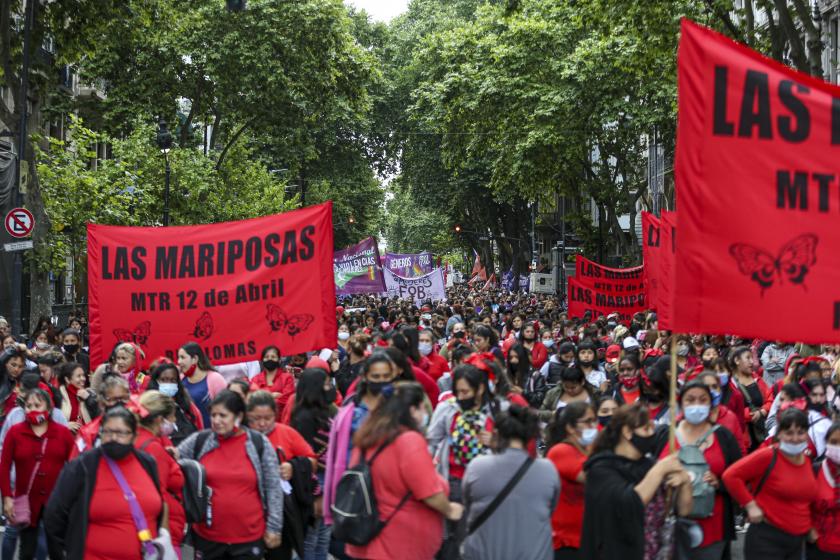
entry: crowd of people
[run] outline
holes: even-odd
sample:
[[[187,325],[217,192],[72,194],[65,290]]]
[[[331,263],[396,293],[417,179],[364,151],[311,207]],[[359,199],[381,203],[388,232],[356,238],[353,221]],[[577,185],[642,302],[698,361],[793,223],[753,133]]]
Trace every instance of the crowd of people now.
[[[0,317],[3,350],[0,356],[0,487],[5,518],[1,558],[45,559],[179,558],[188,547],[203,559],[465,559],[730,559],[738,533],[742,531],[747,560],[840,559],[840,347],[659,331],[655,312],[640,313],[623,322],[619,316],[569,318],[556,296],[479,291],[456,286],[447,301],[421,304],[371,296],[347,297],[336,306],[336,348],[288,356],[279,345],[263,348],[259,362],[218,366],[211,363],[198,343],[183,340],[174,362],[127,341],[115,345],[106,364],[89,363],[84,318],[74,317],[60,333],[44,318],[29,336],[14,335]],[[677,370],[676,405],[670,402],[672,366]]]

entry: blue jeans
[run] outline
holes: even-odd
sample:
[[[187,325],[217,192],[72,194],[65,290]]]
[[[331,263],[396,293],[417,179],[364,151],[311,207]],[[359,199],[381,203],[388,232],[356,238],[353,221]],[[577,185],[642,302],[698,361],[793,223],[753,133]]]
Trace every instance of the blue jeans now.
[[[2,541],[2,545],[0,545],[0,559],[5,560],[13,560],[17,549],[19,532],[17,527],[7,525],[4,529],[4,533]],[[38,539],[35,557],[38,560],[47,560],[47,550],[46,537],[43,522],[40,522],[38,530]]]
[[[303,560],[327,560],[327,556],[330,542],[331,528],[323,523],[323,517],[317,519],[316,523],[314,527],[308,527],[304,542],[304,553]]]

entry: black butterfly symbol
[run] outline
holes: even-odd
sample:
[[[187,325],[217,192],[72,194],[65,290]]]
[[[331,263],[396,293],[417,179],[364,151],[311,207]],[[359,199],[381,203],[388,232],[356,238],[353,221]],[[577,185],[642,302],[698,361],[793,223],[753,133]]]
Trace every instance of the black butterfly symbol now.
[[[211,316],[208,311],[204,311],[195,324],[194,330],[192,335],[202,340],[206,340],[210,338],[214,330],[214,324]]]
[[[761,296],[777,279],[781,285],[786,281],[792,284],[804,286],[805,277],[816,262],[816,247],[819,239],[813,234],[802,234],[784,245],[776,257],[762,250],[747,244],[739,243],[730,246],[729,251],[733,258],[737,261],[740,272],[747,275],[761,287]]]
[[[267,320],[272,331],[280,331],[285,329],[288,334],[293,337],[308,328],[314,320],[313,316],[309,314],[301,314],[289,316],[278,306],[271,304],[267,304]]]
[[[113,330],[113,333],[117,339],[118,342],[131,342],[143,346],[146,344],[151,333],[151,325],[150,321],[144,321],[137,326],[133,331],[126,329],[118,328]]]

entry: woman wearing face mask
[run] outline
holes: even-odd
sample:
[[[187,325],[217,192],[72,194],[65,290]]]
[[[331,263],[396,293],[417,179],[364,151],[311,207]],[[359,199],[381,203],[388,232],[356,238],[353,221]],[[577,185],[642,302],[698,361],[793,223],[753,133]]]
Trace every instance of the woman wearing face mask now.
[[[59,390],[61,397],[61,410],[68,422],[68,426],[75,435],[81,427],[89,423],[99,415],[98,400],[94,392],[86,387],[87,377],[83,368],[80,364],[71,362],[62,364],[58,372]]]
[[[512,558],[522,558],[550,560],[552,556],[551,515],[556,505],[560,487],[558,474],[551,462],[545,459],[532,460],[526,448],[529,442],[535,439],[539,432],[539,420],[530,408],[513,405],[508,410],[498,414],[496,428],[499,449],[496,454],[478,457],[468,465],[464,478],[464,490],[467,527],[473,527],[463,544],[463,560],[504,560]],[[506,497],[480,526],[476,526],[477,519],[483,516],[490,505],[508,484],[513,476],[520,471],[524,473]],[[515,540],[509,537],[516,534]]]
[[[741,459],[741,449],[738,441],[730,431],[714,423],[711,416],[713,396],[710,388],[698,378],[683,386],[679,395],[679,405],[682,411],[683,419],[679,421],[676,430],[676,449],[689,445],[698,446],[708,466],[708,470],[703,474],[702,480],[715,489],[714,504],[710,515],[696,520],[703,532],[703,540],[698,547],[691,550],[687,560],[721,560],[729,542],[736,538],[735,529],[734,508],[730,497],[721,483],[721,478],[726,468]],[[663,448],[660,458],[664,459],[670,454],[665,437],[668,431],[661,430],[659,446]]]
[[[826,434],[832,422],[827,406],[826,399],[826,389],[821,380],[813,379],[800,383],[807,394],[807,407],[806,411],[808,415],[809,423],[808,435],[810,440],[814,445],[816,449],[816,457],[822,457],[825,451]]]
[[[383,350],[390,358],[395,365],[397,370],[397,379],[404,381],[416,381],[421,384],[426,392],[430,403],[438,403],[439,390],[436,382],[422,370],[412,364],[405,354],[396,347],[388,347]]]
[[[556,343],[551,329],[547,328],[541,329],[539,334],[540,340],[547,351],[548,358],[554,355]]]
[[[445,480],[437,474],[421,431],[427,420],[428,411],[424,403],[425,396],[420,384],[401,382],[394,387],[353,437],[353,455],[349,464],[357,464],[363,454],[370,466],[373,486],[381,520],[388,520],[381,532],[365,546],[346,546],[347,554],[354,558],[397,558],[409,560],[427,560],[433,558],[440,546],[442,535],[441,518],[458,521],[464,512],[462,506],[447,499],[447,488]]]
[[[397,368],[385,351],[376,351],[367,358],[356,390],[343,404],[334,418],[330,430],[326,458],[323,509],[326,525],[332,525],[331,507],[334,502],[335,492],[338,482],[348,466],[353,437],[370,413],[378,407],[382,400],[383,393],[390,394],[393,390],[393,384],[397,377]],[[337,544],[340,549],[344,544]]]
[[[508,376],[512,383],[523,390],[528,387],[528,382],[531,376],[532,371],[529,352],[522,344],[515,344],[508,351],[506,363]]]
[[[810,459],[805,453],[808,446],[808,420],[805,413],[795,408],[790,408],[781,413],[779,424],[778,445],[757,450],[734,464],[725,471],[723,481],[732,497],[745,509],[750,523],[745,542],[745,560],[800,560],[805,540],[813,530],[810,510],[816,497],[817,486]]]
[[[455,397],[439,403],[432,416],[427,435],[429,449],[435,458],[438,470],[449,483],[449,496],[452,501],[462,503],[462,483],[467,466],[474,458],[490,452],[493,427],[493,409],[495,404],[491,397],[487,374],[473,365],[465,364],[456,367],[453,373],[453,392]],[[447,523],[447,541],[444,546],[450,555],[457,550],[461,535],[462,526],[458,523]]]
[[[338,327],[337,338],[337,342],[339,355],[339,359],[343,360],[350,351],[349,342],[351,334],[349,324],[341,322]]]
[[[449,362],[435,351],[434,338],[433,333],[426,328],[418,333],[418,349],[421,355],[429,361],[429,368],[427,372],[430,377],[436,381],[446,372],[450,370]]]
[[[342,396],[346,396],[349,388],[361,374],[368,351],[367,349],[370,342],[370,336],[363,334],[355,334],[349,340],[349,353],[341,362],[339,369],[335,375],[335,380],[336,386]]]
[[[181,457],[198,461],[205,467],[208,486],[213,490],[210,514],[206,522],[193,525],[195,548],[208,558],[260,559],[266,549],[278,548],[281,543],[283,492],[281,488],[279,464],[274,448],[263,434],[242,427],[246,407],[240,396],[228,390],[222,390],[210,404],[211,430],[195,433],[177,447]]]
[[[809,543],[807,555],[808,560],[840,560],[840,499],[840,435],[840,422],[835,421],[827,431],[825,443],[826,445],[825,458],[817,473],[817,496],[812,508],[814,528],[816,532],[817,539],[815,543]]]
[[[750,449],[754,449],[762,443],[767,437],[766,419],[768,414],[768,404],[773,400],[770,391],[765,382],[761,377],[754,374],[753,369],[754,363],[752,353],[748,347],[742,346],[732,350],[728,357],[731,375],[731,379],[743,397],[745,408],[743,414],[746,424],[746,428],[750,438]]]
[[[17,346],[3,351],[0,355],[0,403],[2,403],[2,409],[0,412],[0,417],[4,418],[16,405],[19,393],[18,389],[19,381],[25,367],[25,355]]]
[[[138,449],[152,456],[155,460],[161,489],[168,513],[169,527],[173,545],[178,551],[182,544],[186,520],[183,504],[183,493],[184,477],[180,467],[173,457],[175,450],[173,443],[169,438],[176,430],[175,417],[176,406],[173,399],[151,389],[139,397],[139,405],[136,409],[139,425],[134,445]]]
[[[39,355],[52,349],[55,342],[55,337],[53,333],[52,337],[49,332],[45,330],[38,330],[33,333],[32,339],[32,351],[34,355]]]
[[[553,418],[555,411],[575,402],[582,402],[593,404],[596,399],[596,394],[592,386],[588,384],[582,371],[576,365],[563,369],[560,375],[560,381],[557,386],[547,392],[539,413],[542,420],[547,422]]]
[[[609,385],[606,374],[600,367],[597,356],[597,350],[594,344],[589,341],[583,341],[577,348],[575,360],[575,364],[584,374],[587,382],[595,389],[602,392],[607,392]]]
[[[172,398],[176,404],[175,415],[175,430],[168,436],[175,446],[197,431],[204,429],[203,419],[199,410],[192,401],[189,393],[182,384],[177,366],[171,363],[165,363],[158,366],[151,375],[152,380],[149,386],[150,390],[158,390],[162,395]]]
[[[183,386],[187,389],[192,401],[198,408],[202,416],[203,425],[206,427],[210,426],[210,402],[222,391],[226,389],[227,385],[223,376],[214,370],[209,360],[200,345],[194,342],[188,342],[178,350],[177,359],[177,364],[182,377]]]
[[[620,406],[614,398],[610,396],[605,396],[598,399],[596,412],[599,426],[598,425],[599,431],[607,426],[615,412]]]
[[[577,560],[581,558],[579,553],[584,507],[584,485],[587,477],[583,467],[590,454],[591,447],[598,434],[598,421],[590,403],[575,402],[557,411],[553,420],[548,429],[548,443],[549,449],[546,458],[552,461],[560,477],[560,497],[552,517],[554,560]]]
[[[642,560],[645,556],[647,533],[658,534],[658,530],[645,526],[647,510],[665,511],[663,486],[675,488],[678,515],[689,514],[692,505],[690,477],[682,467],[676,454],[654,463],[647,455],[653,452],[656,444],[653,424],[647,407],[638,403],[623,406],[614,414],[612,420],[595,441],[591,455],[584,467],[587,482],[584,491],[584,515],[581,540],[580,558]]]
[[[101,446],[86,451],[65,466],[60,475],[44,514],[44,520],[50,557],[70,560],[119,558],[140,560],[145,556],[140,538],[141,530],[132,516],[129,500],[134,501],[142,514],[144,535],[155,538],[168,529],[163,523],[164,502],[162,498],[157,466],[151,456],[134,448],[137,429],[137,418],[123,406],[117,406],[105,412],[101,425]],[[130,491],[130,495],[122,490],[121,478]]]
[[[677,357],[678,367],[684,370],[694,369],[699,363],[698,357],[694,354],[694,349],[691,343],[691,339],[686,335],[681,335],[676,338],[677,350]]]
[[[323,521],[323,499],[321,489],[324,483],[324,469],[332,417],[334,408],[332,404],[336,398],[336,389],[327,373],[322,368],[307,368],[302,373],[298,382],[294,408],[291,417],[290,425],[301,434],[314,451],[319,460],[315,474],[319,482],[319,490],[316,494],[314,507],[316,519],[314,525],[308,528],[304,549],[304,560],[326,560],[330,541],[330,529]]]
[[[122,376],[109,376],[101,383],[98,393],[99,407],[103,414],[112,408],[127,405],[130,399],[128,384]],[[100,439],[101,423],[105,416],[98,416],[80,428],[77,435],[72,458],[74,458],[83,451],[96,447]]]
[[[272,394],[276,400],[278,413],[281,418],[284,410],[295,391],[295,377],[280,366],[280,350],[275,346],[269,346],[263,349],[260,362],[263,370],[251,380],[251,391],[264,390]]]
[[[535,369],[540,369],[548,359],[548,350],[537,337],[537,331],[534,323],[528,323],[521,330],[519,338],[519,343],[528,351],[531,364]]]
[[[475,349],[478,353],[492,352],[493,354],[500,363],[504,363],[504,354],[499,346],[499,339],[495,330],[484,325],[479,325],[474,328],[473,338]]]
[[[635,354],[628,354],[619,361],[617,369],[617,379],[618,383],[611,393],[613,397],[620,405],[625,404],[633,404],[638,401],[641,396],[641,367]]]
[[[69,459],[73,446],[73,436],[69,429],[51,420],[52,400],[43,389],[30,389],[24,396],[26,421],[14,425],[8,432],[3,442],[2,458],[0,458],[0,490],[3,496],[4,513],[11,525],[18,525],[21,560],[32,560],[35,556],[39,530],[44,508],[55,485],[61,470]],[[14,497],[28,497],[30,519],[21,527],[21,520],[15,520]],[[15,484],[12,490],[12,471],[13,466],[15,470]]]

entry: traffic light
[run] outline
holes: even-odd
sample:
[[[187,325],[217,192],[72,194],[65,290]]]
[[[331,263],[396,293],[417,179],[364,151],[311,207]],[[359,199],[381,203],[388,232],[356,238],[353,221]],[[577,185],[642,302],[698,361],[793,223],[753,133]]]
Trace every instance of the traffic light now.
[[[454,230],[456,234],[460,234],[462,230],[460,225],[455,225]]]

